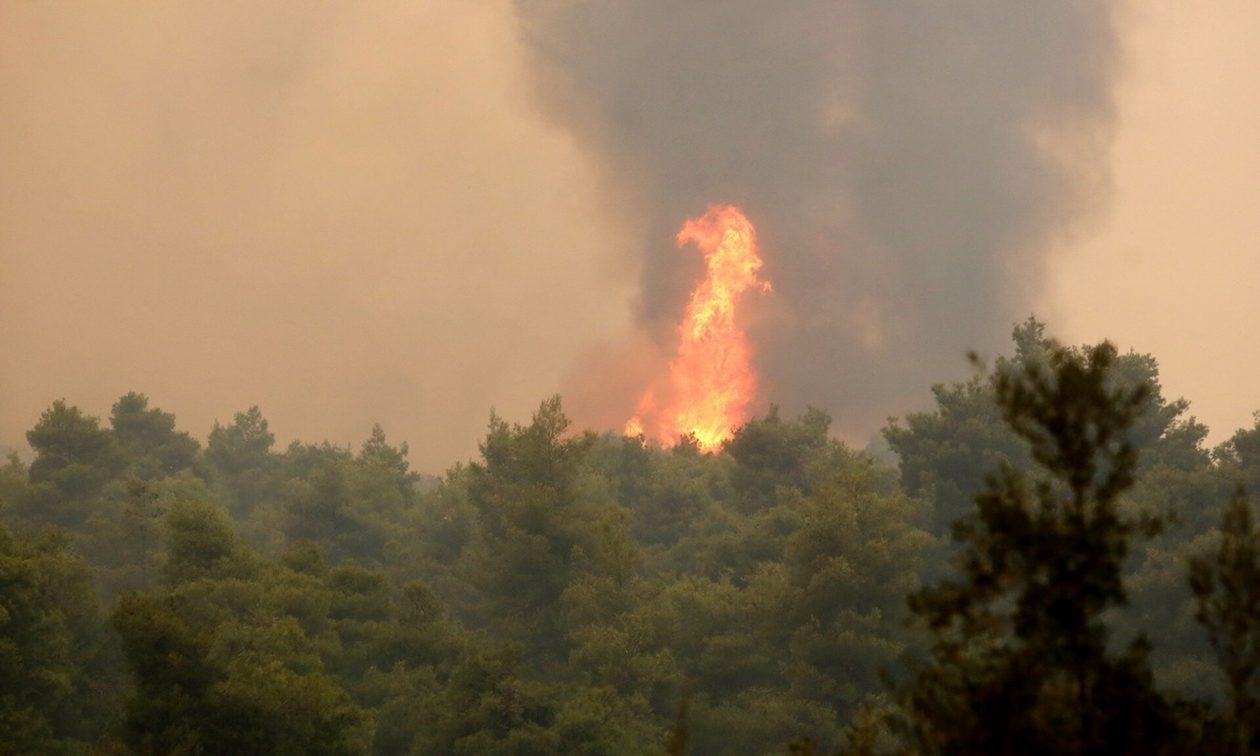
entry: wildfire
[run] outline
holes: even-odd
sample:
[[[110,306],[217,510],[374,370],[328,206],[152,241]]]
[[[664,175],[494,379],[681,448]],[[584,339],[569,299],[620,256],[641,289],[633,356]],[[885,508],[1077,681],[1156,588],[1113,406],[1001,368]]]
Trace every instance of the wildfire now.
[[[702,450],[716,449],[747,416],[748,405],[756,393],[757,376],[751,365],[751,351],[745,334],[736,321],[736,305],[742,293],[751,288],[769,292],[771,286],[756,275],[763,264],[756,248],[755,228],[739,209],[728,205],[714,205],[701,217],[687,220],[675,239],[680,247],[691,242],[705,255],[707,275],[691,293],[679,331],[679,346],[666,378],[657,381],[645,391],[624,431],[628,435],[646,435],[668,445],[683,435],[692,434]]]

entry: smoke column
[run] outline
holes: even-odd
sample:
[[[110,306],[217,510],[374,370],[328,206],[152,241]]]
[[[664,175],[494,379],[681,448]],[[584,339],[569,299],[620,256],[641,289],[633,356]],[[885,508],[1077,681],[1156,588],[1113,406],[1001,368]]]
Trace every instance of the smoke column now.
[[[638,319],[643,332],[663,341],[697,275],[670,245],[674,225],[713,202],[735,202],[757,223],[775,304],[752,330],[766,397],[792,411],[812,403],[833,410],[842,433],[859,438],[877,428],[887,416],[923,402],[928,385],[960,375],[966,350],[992,351],[1004,347],[1011,325],[1035,307],[1046,253],[1104,205],[1109,193],[1106,161],[1113,120],[1112,90],[1120,56],[1114,6],[1107,2],[1016,3],[994,0],[942,3],[923,0],[802,0],[788,4],[745,0],[667,2],[517,0],[518,17],[531,57],[534,84],[548,114],[569,129],[600,166],[608,201],[637,212],[644,232]]]

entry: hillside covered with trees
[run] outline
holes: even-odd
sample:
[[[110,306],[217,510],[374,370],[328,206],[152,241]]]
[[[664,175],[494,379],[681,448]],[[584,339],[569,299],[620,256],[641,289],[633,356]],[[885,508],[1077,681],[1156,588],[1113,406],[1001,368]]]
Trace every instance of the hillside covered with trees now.
[[[1249,504],[1260,496],[1260,421],[1212,449],[1185,401],[1163,396],[1155,358],[1102,345],[1061,348],[1032,319],[1014,329],[1013,351],[961,384],[936,386],[934,409],[889,422],[883,452],[855,450],[831,438],[825,411],[785,417],[776,408],[742,426],[717,454],[684,440],[674,447],[571,428],[558,397],[544,401],[525,426],[492,416],[477,458],[434,478],[418,475],[380,426],[357,448],[298,443],[280,449],[257,406],[212,429],[204,446],[139,392],[122,396],[103,420],[57,399],[28,432],[31,462],[10,454],[0,480],[0,753],[528,754],[759,753],[1258,753],[1260,743],[1260,542]]]

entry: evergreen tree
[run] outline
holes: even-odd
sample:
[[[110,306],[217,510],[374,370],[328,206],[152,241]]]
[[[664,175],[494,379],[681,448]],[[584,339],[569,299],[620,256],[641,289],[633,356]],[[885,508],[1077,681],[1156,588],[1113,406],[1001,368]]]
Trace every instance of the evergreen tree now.
[[[1138,457],[1129,435],[1147,405],[1150,387],[1115,380],[1116,349],[1107,343],[1080,350],[1051,345],[1044,357],[1002,367],[993,376],[993,389],[1005,422],[1027,443],[1039,473],[1034,477],[1005,463],[976,498],[977,512],[958,525],[961,576],[913,595],[910,606],[933,633],[932,657],[906,691],[910,723],[919,748],[931,753],[1159,753],[1175,749],[1178,732],[1170,705],[1153,689],[1147,665],[1145,640],[1138,638],[1119,657],[1110,653],[1103,613],[1127,601],[1120,572],[1133,535],[1154,530],[1151,519],[1122,515],[1117,500],[1133,483]]]
[[[1239,491],[1225,512],[1221,527],[1219,548],[1214,556],[1201,556],[1191,560],[1190,585],[1196,599],[1197,617],[1207,631],[1221,669],[1226,678],[1230,705],[1229,727],[1231,751],[1240,754],[1260,752],[1260,532],[1253,523],[1251,510],[1244,493]]]

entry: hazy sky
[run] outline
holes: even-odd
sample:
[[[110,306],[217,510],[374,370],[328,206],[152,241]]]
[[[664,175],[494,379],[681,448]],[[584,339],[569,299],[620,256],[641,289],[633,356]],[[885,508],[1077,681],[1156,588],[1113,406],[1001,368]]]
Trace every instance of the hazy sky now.
[[[280,438],[359,443],[377,421],[394,440],[409,440],[416,467],[434,472],[472,454],[492,406],[508,419],[524,421],[540,399],[563,388],[589,407],[627,374],[591,375],[602,354],[627,350],[669,303],[641,286],[653,262],[645,247],[677,254],[659,229],[683,218],[660,218],[641,194],[650,167],[609,159],[617,132],[582,127],[583,113],[543,103],[537,59],[523,44],[514,6],[506,0],[331,4],[263,2],[64,4],[13,2],[0,5],[0,442],[15,447],[44,407],[60,396],[102,417],[125,390],[142,390],[196,435],[258,403]],[[1047,238],[1053,254],[1011,308],[1042,313],[1054,332],[1074,341],[1106,336],[1160,358],[1166,391],[1186,397],[1219,439],[1260,409],[1260,343],[1250,327],[1260,319],[1260,215],[1254,208],[1260,177],[1259,5],[1252,0],[1155,1],[1118,14],[1119,62],[1105,80],[1116,100],[1109,151],[1111,189],[1088,194],[1098,205]],[[837,402],[786,376],[786,405]],[[841,434],[863,438],[871,421],[832,405]],[[846,328],[869,328],[858,309],[845,311]],[[769,241],[794,239],[770,220]],[[954,367],[937,381],[965,374],[961,351]],[[879,406],[879,417],[911,407]],[[845,360],[860,374],[865,356]],[[762,251],[772,272],[776,249]]]
[[[1119,344],[1154,354],[1159,360],[1166,394],[1190,399],[1192,412],[1212,429],[1211,441],[1225,440],[1236,428],[1252,426],[1252,413],[1260,409],[1260,117],[1260,45],[1260,4],[1250,0],[1215,0],[1193,3],[1162,0],[1140,3],[1128,15],[1128,60],[1119,91],[1119,124],[1113,150],[1114,200],[1093,234],[1064,245],[1051,267],[1045,312],[1059,334],[1076,342],[1109,337]]]
[[[535,116],[521,72],[513,22],[506,4],[466,0],[384,3],[216,2],[198,3],[4,3],[0,9],[0,166],[0,351],[7,365],[0,379],[0,443],[14,444],[50,401],[62,396],[101,416],[125,390],[142,390],[197,436],[256,402],[282,440],[360,442],[379,421],[393,440],[409,440],[417,467],[437,471],[474,452],[493,405],[507,418],[521,419],[556,388],[573,355],[586,343],[626,329],[631,282],[617,224],[597,213],[591,173],[564,133]]]

